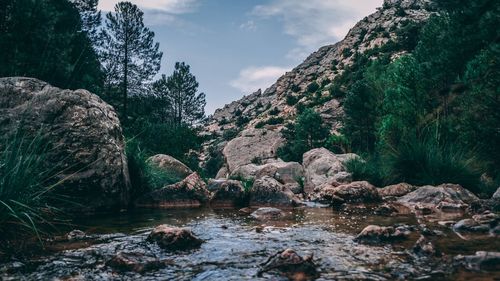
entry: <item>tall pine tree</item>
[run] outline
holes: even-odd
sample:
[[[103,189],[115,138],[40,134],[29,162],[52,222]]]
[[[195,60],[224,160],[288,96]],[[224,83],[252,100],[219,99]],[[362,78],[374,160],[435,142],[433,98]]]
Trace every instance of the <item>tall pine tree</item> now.
[[[196,80],[196,78],[190,71],[190,66],[184,63],[177,62],[175,65],[175,69],[172,75],[167,78],[164,74],[161,79],[155,82],[153,86],[153,90],[164,102],[161,104],[165,104],[168,108],[163,112],[171,117],[170,118],[174,125],[188,124],[189,125],[201,121],[204,117],[204,108],[206,104],[204,93],[198,93],[198,88],[199,84]]]
[[[101,54],[102,62],[106,75],[106,86],[108,90],[119,89],[122,97],[122,105],[123,107],[122,116],[125,123],[127,119],[127,104],[129,95],[138,95],[145,91],[147,87],[147,82],[150,81],[159,70],[162,56],[162,52],[159,51],[159,43],[154,42],[154,32],[150,31],[143,23],[143,12],[135,5],[129,2],[121,2],[116,4],[114,13],[111,12],[106,15],[106,23],[102,33],[102,41]]]

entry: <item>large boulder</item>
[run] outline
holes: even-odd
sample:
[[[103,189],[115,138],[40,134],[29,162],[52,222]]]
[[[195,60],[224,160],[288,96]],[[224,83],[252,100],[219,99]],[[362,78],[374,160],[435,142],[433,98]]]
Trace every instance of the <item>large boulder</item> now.
[[[231,173],[231,178],[252,179],[259,179],[265,176],[268,176],[273,178],[297,194],[303,192],[303,187],[304,171],[302,166],[296,162],[287,162],[277,161],[261,165],[250,164],[239,167]]]
[[[250,217],[254,219],[263,221],[264,220],[278,220],[283,218],[286,216],[285,212],[279,209],[270,207],[263,207],[253,211],[250,215]]]
[[[281,134],[278,130],[258,129],[247,129],[240,134],[240,136],[233,139],[227,143],[223,150],[223,154],[225,158],[228,169],[230,173],[239,167],[250,164],[257,161],[264,162],[269,159],[275,159],[278,148],[285,142]]]
[[[306,152],[303,156],[303,165],[305,172],[305,180],[304,191],[307,193],[312,193],[316,187],[329,183],[337,182],[340,183],[347,183],[351,180],[346,170],[344,163],[351,159],[358,157],[356,154],[335,154],[324,148],[318,148]]]
[[[175,181],[180,181],[188,176],[194,172],[184,164],[178,160],[168,155],[162,154],[158,154],[148,158],[147,162],[154,167],[158,169],[164,173],[168,174],[171,179],[175,179]]]
[[[468,207],[479,202],[479,198],[469,191],[459,185],[453,184],[444,184],[437,186],[423,186],[418,188],[414,191],[398,199],[397,202],[402,204],[415,210],[430,210],[431,212],[440,211],[446,212],[449,211],[453,212],[456,211],[463,211]]]
[[[213,208],[231,208],[246,205],[248,202],[248,195],[244,187],[240,181],[234,180],[228,180],[225,179],[221,180],[213,180],[209,182],[209,190],[214,193],[211,199],[210,204]]]
[[[389,242],[398,240],[405,239],[410,235],[410,231],[406,227],[402,226],[395,227],[391,226],[386,227],[375,225],[369,225],[362,230],[354,239],[356,242],[365,243],[374,243]]]
[[[119,120],[113,108],[96,95],[84,90],[63,90],[36,79],[30,78],[14,77],[16,78],[0,78],[0,139],[0,147],[17,132],[23,133],[27,137],[40,134],[49,148],[46,153],[46,162],[47,170],[57,170],[57,174],[52,178],[55,182],[62,181],[54,190],[58,195],[68,196],[70,201],[79,202],[78,211],[93,211],[99,209],[112,209],[127,206],[129,198],[130,182],[124,149],[125,145]]]
[[[358,202],[362,202],[367,203],[380,201],[381,199],[376,187],[365,181],[357,181],[348,184],[336,185],[338,186],[332,185],[321,188],[318,194],[319,200],[328,203]]]
[[[292,207],[299,206],[301,202],[292,191],[279,182],[275,179],[268,176],[264,176],[261,178],[256,180],[253,185],[250,191],[250,206],[271,206]]]
[[[144,195],[136,200],[135,205],[139,207],[175,208],[180,207],[197,207],[208,202],[210,198],[210,194],[205,183],[196,172],[190,175],[180,182],[166,186],[157,190],[155,190]]]

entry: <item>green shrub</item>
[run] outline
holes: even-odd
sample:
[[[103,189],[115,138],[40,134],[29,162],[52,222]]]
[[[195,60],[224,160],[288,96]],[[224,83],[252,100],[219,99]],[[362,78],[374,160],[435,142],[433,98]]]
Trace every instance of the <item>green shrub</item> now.
[[[223,131],[223,139],[227,141],[228,141],[234,138],[238,135],[239,131],[239,130],[235,128],[231,128]]]
[[[276,107],[275,107],[269,111],[269,115],[270,115],[274,116],[279,114],[280,112],[278,108]]]
[[[309,93],[313,93],[317,91],[320,87],[318,83],[315,81],[311,83],[307,86],[307,89]]]
[[[273,115],[273,117],[266,119],[268,120],[263,120],[259,122],[255,125],[255,128],[262,128],[266,125],[273,125],[282,124],[284,121],[283,117],[274,117]]]
[[[295,96],[290,94],[291,95],[287,95],[286,100],[286,104],[290,106],[292,106],[296,104],[300,98]]]
[[[356,158],[349,160],[344,164],[348,172],[352,174],[353,181],[367,181],[373,184],[373,185],[381,187],[391,183],[387,178],[384,167],[380,165],[378,159],[374,158],[370,158],[366,160],[359,158]]]
[[[301,91],[301,88],[297,85],[293,84],[291,88],[292,92],[297,93]]]

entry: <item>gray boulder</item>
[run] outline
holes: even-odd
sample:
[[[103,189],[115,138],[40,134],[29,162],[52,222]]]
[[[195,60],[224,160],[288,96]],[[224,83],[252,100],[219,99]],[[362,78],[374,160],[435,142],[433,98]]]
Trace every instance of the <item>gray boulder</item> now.
[[[29,137],[38,133],[43,137],[49,148],[46,154],[46,162],[47,170],[57,170],[57,175],[53,178],[54,182],[63,181],[53,190],[59,195],[68,196],[70,200],[79,203],[78,212],[93,211],[99,209],[110,209],[126,207],[129,199],[130,183],[126,158],[124,151],[125,144],[119,120],[113,108],[96,95],[84,90],[65,90],[54,87],[42,81],[31,78],[13,77],[15,78],[0,78],[0,147],[17,132],[25,133]]]
[[[383,188],[378,189],[378,193],[383,197],[400,197],[405,195],[415,190],[418,187],[405,183],[400,183],[398,184],[391,185]]]
[[[277,220],[282,218],[286,216],[286,214],[281,210],[276,208],[268,207],[263,207],[256,210],[250,214],[250,217],[257,220]]]
[[[305,182],[304,191],[307,193],[313,193],[314,189],[327,183],[339,182],[340,183],[347,183],[350,181],[350,177],[345,173],[347,172],[345,168],[344,163],[351,159],[358,157],[356,154],[335,154],[324,148],[318,148],[306,152],[303,156],[303,165],[305,173]]]
[[[168,155],[162,154],[158,154],[148,158],[147,162],[154,167],[165,173],[167,173],[172,179],[176,179],[176,181],[180,181],[188,176],[194,172],[184,164],[178,160]]]
[[[427,210],[431,212],[439,211],[448,212],[463,211],[472,204],[478,203],[479,199],[472,193],[459,185],[451,184],[443,184],[438,186],[422,186],[402,197],[401,197],[396,201],[415,210]]]
[[[365,181],[358,181],[347,184],[344,184],[336,186],[332,185],[323,188],[318,192],[319,201],[322,201],[326,203],[360,202],[368,203],[371,202],[377,202],[381,200],[381,198],[377,191],[377,188]]]
[[[297,206],[301,204],[301,200],[289,189],[275,179],[266,175],[261,178],[256,180],[253,185],[250,191],[250,206],[274,206],[289,207],[293,207]]]
[[[177,183],[166,186],[157,190],[155,190],[144,195],[136,200],[135,205],[139,207],[168,208],[197,207],[209,202],[211,195],[204,181],[199,176],[197,173],[193,173],[183,180]]]
[[[230,173],[239,167],[250,164],[255,161],[264,162],[269,159],[275,159],[278,148],[284,143],[281,133],[277,130],[259,129],[247,129],[240,134],[240,136],[233,139],[227,143],[223,150],[223,154],[227,163],[227,167]]]

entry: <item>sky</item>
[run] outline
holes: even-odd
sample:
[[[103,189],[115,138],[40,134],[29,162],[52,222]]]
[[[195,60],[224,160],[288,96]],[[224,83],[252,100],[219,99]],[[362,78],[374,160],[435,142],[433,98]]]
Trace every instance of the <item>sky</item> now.
[[[355,23],[373,12],[382,5],[383,0],[130,0],[144,11],[144,22],[155,34],[155,40],[159,42],[163,57],[160,74],[171,75],[175,62],[182,61],[191,66],[191,70],[200,84],[199,90],[205,93],[207,102],[206,113],[211,114],[218,108],[260,89],[264,90],[275,82],[279,77],[299,64],[310,54],[325,45],[336,43],[341,40]],[[118,0],[100,0],[99,7],[103,12],[112,11]]]

